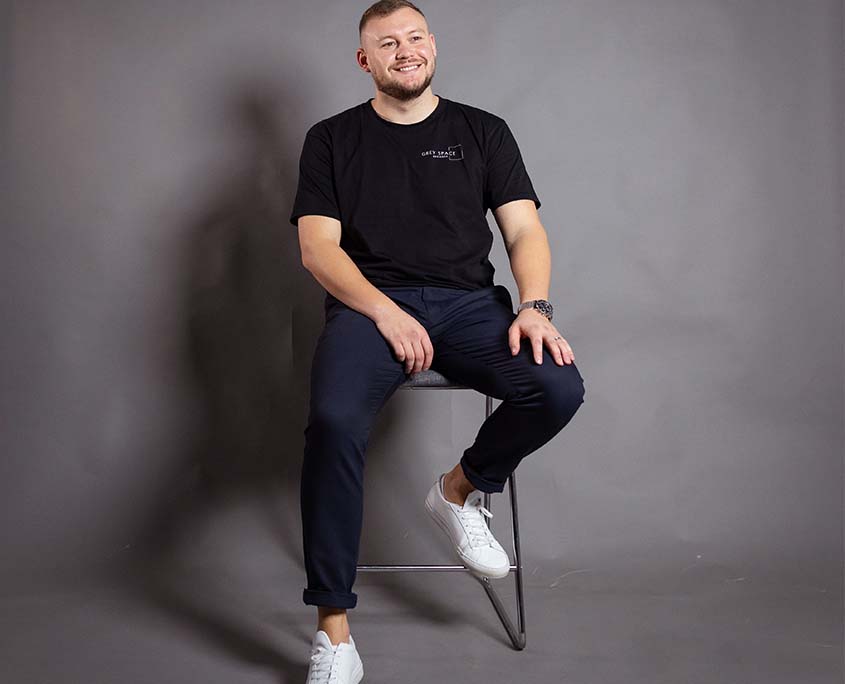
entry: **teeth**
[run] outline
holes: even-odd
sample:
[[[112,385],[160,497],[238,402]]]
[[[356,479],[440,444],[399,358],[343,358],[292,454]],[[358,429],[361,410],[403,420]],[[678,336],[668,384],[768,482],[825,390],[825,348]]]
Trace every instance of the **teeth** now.
[[[399,70],[405,72],[403,71],[408,71],[413,70],[419,67],[421,65],[412,65],[414,66],[400,68]]]

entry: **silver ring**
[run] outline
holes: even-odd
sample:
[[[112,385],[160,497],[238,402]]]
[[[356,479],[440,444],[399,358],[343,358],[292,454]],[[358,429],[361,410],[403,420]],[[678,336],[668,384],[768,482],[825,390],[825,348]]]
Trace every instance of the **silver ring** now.
[[[562,338],[561,336],[556,336],[558,337],[554,337],[553,340],[563,339]]]

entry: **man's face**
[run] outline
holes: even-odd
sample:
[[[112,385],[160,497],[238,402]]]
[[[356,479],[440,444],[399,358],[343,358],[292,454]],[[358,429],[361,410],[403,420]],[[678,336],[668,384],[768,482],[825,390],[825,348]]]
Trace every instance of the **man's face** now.
[[[435,73],[436,61],[436,49],[434,36],[430,34],[424,18],[411,8],[403,8],[385,17],[371,19],[365,26],[361,36],[362,47],[357,51],[358,64],[371,73],[377,89],[398,100],[405,101],[416,98],[427,89]],[[400,68],[419,65],[403,72]]]

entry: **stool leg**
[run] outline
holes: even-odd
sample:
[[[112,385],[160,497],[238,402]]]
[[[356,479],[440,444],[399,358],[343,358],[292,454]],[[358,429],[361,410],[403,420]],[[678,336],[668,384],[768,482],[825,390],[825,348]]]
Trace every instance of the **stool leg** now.
[[[513,544],[515,564],[515,583],[517,610],[518,630],[514,626],[496,591],[491,585],[489,578],[479,578],[472,574],[470,575],[481,583],[512,643],[516,650],[523,650],[526,643],[523,586],[523,568],[520,545],[518,522],[518,511],[515,476],[512,472],[508,479],[513,529]],[[356,570],[373,572],[394,571],[451,571],[470,572],[463,564],[457,565],[358,565]],[[493,397],[486,396],[486,418],[492,413]],[[484,507],[491,511],[490,493],[483,492]],[[486,521],[489,527],[491,522],[488,517]]]
[[[518,631],[514,626],[507,613],[496,591],[491,584],[489,578],[475,578],[481,583],[512,643],[516,650],[523,650],[526,643],[522,567],[518,522],[518,509],[515,479],[515,474],[511,473],[508,479],[513,533],[513,542],[515,565],[515,588],[517,609]],[[484,507],[492,512],[489,492],[483,492]],[[486,396],[486,417],[492,413],[492,397]],[[491,527],[491,521],[488,517],[487,524]]]

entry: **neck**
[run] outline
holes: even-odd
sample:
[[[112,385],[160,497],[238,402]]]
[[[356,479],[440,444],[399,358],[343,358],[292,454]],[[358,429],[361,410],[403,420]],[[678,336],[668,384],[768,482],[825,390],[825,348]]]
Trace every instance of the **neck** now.
[[[412,100],[402,101],[385,94],[381,91],[377,91],[374,99],[371,103],[377,114],[391,122],[403,124],[413,124],[423,120],[429,116],[437,106],[440,98],[432,93],[430,86],[419,96]]]

